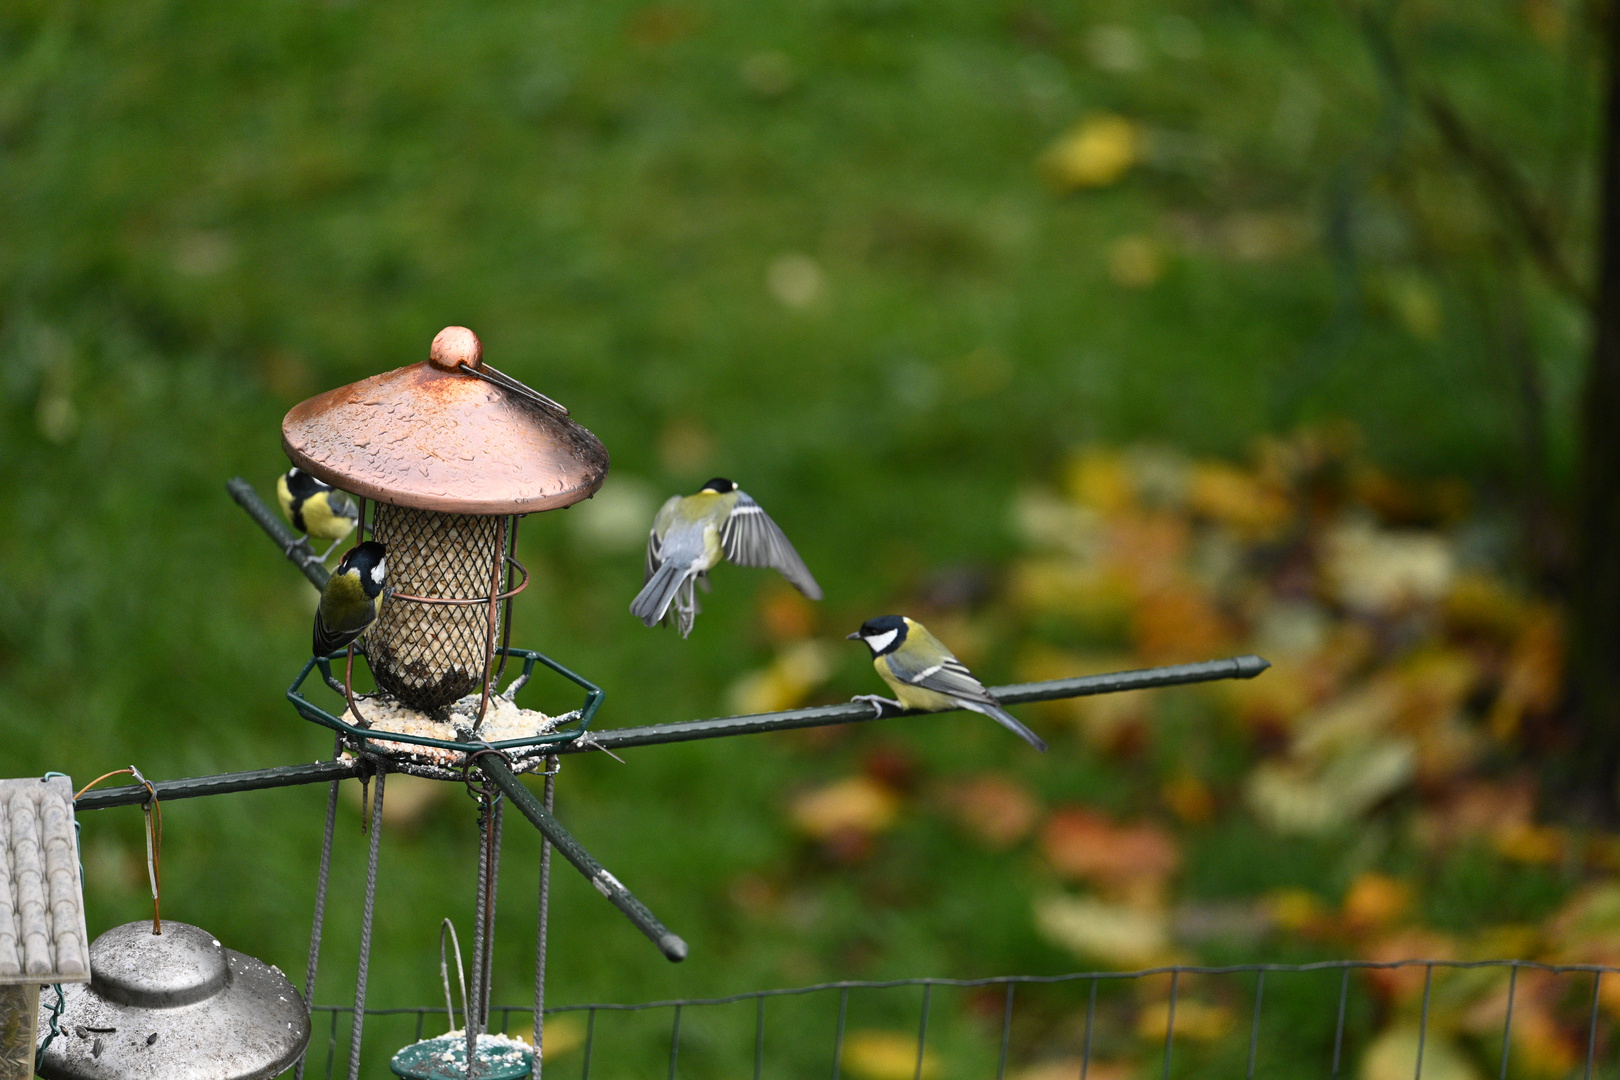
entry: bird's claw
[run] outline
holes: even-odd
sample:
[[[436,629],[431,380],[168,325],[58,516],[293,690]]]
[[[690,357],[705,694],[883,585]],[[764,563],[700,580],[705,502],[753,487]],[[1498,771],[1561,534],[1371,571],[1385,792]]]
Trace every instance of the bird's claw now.
[[[851,698],[851,702],[864,702],[874,707],[874,718],[882,718],[884,706],[893,706],[897,709],[905,708],[899,701],[882,697],[878,695],[857,695]]]

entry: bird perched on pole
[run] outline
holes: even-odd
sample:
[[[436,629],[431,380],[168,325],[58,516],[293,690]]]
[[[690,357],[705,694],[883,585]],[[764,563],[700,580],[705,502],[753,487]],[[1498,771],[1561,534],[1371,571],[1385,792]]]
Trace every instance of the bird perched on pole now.
[[[344,553],[323,589],[314,621],[313,654],[318,657],[328,656],[352,644],[378,617],[378,601],[386,589],[386,549],[382,543],[367,541]]]
[[[886,615],[870,619],[846,638],[863,641],[872,652],[874,668],[897,695],[898,701],[874,695],[861,695],[852,700],[871,702],[881,715],[882,704],[928,712],[961,707],[990,717],[1043,753],[1049,748],[1046,742],[1002,708],[970,671],[925,626],[905,616]]]
[[[331,553],[357,526],[359,517],[358,507],[348,495],[294,466],[277,479],[277,494],[283,513],[294,527],[309,536],[332,540],[332,544],[317,560],[323,563]]]
[[[707,572],[723,558],[739,566],[774,568],[807,597],[820,601],[823,592],[784,533],[754,500],[728,479],[714,478],[693,496],[672,496],[656,515],[647,546],[645,584],[629,609],[650,628],[666,618],[673,604],[676,627],[683,638],[689,634],[698,609],[693,584],[706,578]]]

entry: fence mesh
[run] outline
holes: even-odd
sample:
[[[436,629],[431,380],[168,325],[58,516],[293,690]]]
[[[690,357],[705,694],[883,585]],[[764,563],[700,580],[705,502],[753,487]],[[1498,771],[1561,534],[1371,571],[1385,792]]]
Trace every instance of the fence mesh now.
[[[1288,965],[1171,966],[1128,972],[1088,972],[1049,976],[835,982],[709,998],[547,1007],[545,1072],[572,1080],[668,1077],[772,1080],[813,1077],[858,1080],[1168,1080],[1172,1077],[1355,1078],[1359,1080],[1620,1078],[1611,1025],[1620,1011],[1620,969],[1602,965],[1551,965],[1512,960],[1460,961],[1416,959],[1383,963],[1350,960]],[[442,1007],[367,1009],[366,1036],[379,1054],[446,1031]],[[319,1006],[310,1051],[310,1075],[330,1077],[344,1050],[350,1007]],[[527,1037],[533,1026],[530,1006],[495,1006],[490,1029]]]

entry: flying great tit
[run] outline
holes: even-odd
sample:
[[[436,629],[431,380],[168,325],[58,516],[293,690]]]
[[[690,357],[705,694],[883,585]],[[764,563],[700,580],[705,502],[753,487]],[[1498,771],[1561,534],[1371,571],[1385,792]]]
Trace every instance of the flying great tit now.
[[[277,479],[277,494],[283,513],[294,527],[307,535],[334,541],[318,559],[323,563],[342,540],[356,528],[359,516],[358,507],[348,495],[294,466]]]
[[[345,552],[323,589],[314,621],[313,650],[315,657],[326,657],[349,646],[374,622],[378,614],[378,599],[384,594],[386,583],[386,552],[383,544],[373,541],[366,541]]]
[[[714,478],[693,496],[672,496],[658,512],[650,534],[646,555],[644,587],[629,607],[631,612],[651,628],[665,618],[673,602],[676,627],[683,638],[689,634],[698,608],[693,587],[707,572],[723,558],[739,566],[774,568],[807,597],[820,601],[823,592],[784,533],[754,500],[728,479]]]
[[[875,695],[861,695],[852,700],[871,702],[880,714],[882,704],[923,711],[963,708],[989,716],[1044,753],[1049,744],[1004,710],[961,662],[925,626],[907,617],[888,615],[870,619],[846,638],[863,641],[872,652],[874,668],[898,696],[898,702]]]

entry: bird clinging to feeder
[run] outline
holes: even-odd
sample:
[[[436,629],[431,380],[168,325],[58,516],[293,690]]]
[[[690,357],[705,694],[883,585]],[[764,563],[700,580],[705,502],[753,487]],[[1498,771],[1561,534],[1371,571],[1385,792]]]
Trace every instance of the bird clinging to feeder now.
[[[323,564],[331,553],[359,524],[359,509],[349,496],[294,466],[277,479],[277,495],[283,513],[291,524],[307,536],[332,540],[331,544],[325,552],[314,558]]]
[[[386,581],[386,548],[376,541],[366,541],[344,555],[324,586],[314,619],[313,652],[314,656],[327,656],[350,645],[376,620]]]

